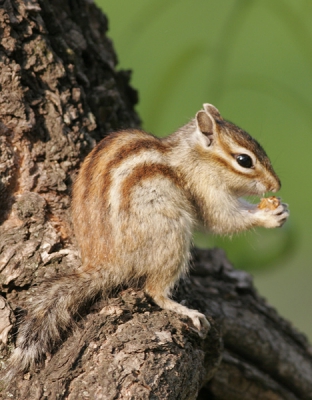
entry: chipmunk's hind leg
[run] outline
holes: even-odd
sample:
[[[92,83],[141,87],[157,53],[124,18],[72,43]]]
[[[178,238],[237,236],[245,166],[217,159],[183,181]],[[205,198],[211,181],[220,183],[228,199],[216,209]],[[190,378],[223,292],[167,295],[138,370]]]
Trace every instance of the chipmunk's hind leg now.
[[[203,314],[196,310],[190,309],[176,302],[169,298],[170,284],[165,284],[164,282],[160,282],[156,283],[155,280],[148,280],[145,287],[145,291],[153,300],[157,305],[164,309],[173,311],[179,314],[186,315],[191,319],[193,324],[201,338],[205,338],[210,328],[210,325],[204,314]]]

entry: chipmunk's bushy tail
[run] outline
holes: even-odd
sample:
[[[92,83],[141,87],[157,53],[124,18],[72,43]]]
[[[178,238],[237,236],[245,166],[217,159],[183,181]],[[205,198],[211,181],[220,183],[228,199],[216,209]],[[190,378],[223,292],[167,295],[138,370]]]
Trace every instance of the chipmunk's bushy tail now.
[[[40,292],[33,300],[28,310],[28,314],[22,322],[19,329],[16,347],[11,356],[8,367],[5,373],[4,381],[9,382],[16,374],[26,371],[42,360],[45,353],[53,351],[62,341],[66,332],[74,328],[75,324],[75,318],[83,306],[87,303],[91,301],[99,294],[110,289],[112,285],[111,281],[101,273],[96,274],[93,269],[92,273],[84,272],[65,275],[53,278],[40,287]]]

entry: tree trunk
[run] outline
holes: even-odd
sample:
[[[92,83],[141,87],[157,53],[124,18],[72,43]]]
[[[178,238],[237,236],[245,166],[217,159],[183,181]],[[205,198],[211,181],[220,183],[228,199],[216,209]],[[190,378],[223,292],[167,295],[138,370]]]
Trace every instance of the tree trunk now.
[[[0,213],[0,336],[1,362],[3,369],[14,343],[19,321],[42,281],[60,272],[67,272],[78,267],[80,262],[72,231],[69,211],[71,184],[82,160],[94,145],[110,131],[125,127],[139,127],[140,121],[134,109],[138,94],[129,86],[130,72],[116,70],[116,57],[110,40],[106,37],[107,19],[90,0],[0,0]],[[142,292],[125,289],[109,300],[100,300],[85,312],[74,331],[54,354],[48,355],[46,364],[17,378],[9,387],[3,388],[0,397],[4,399],[238,399],[312,399],[312,351],[306,339],[281,318],[255,291],[249,275],[233,269],[221,250],[203,251],[195,250],[193,260],[194,266],[191,276],[180,284],[176,292],[176,298],[205,313],[210,319],[212,327],[207,338],[202,341],[192,329],[188,319],[155,306]]]

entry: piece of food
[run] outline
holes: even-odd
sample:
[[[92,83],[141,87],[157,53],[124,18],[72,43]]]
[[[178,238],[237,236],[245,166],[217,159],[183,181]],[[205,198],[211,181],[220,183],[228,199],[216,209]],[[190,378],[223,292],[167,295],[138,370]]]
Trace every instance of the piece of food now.
[[[263,209],[267,208],[272,210],[277,208],[280,204],[280,199],[274,196],[273,196],[266,198],[262,198],[260,202],[257,206],[259,209]]]

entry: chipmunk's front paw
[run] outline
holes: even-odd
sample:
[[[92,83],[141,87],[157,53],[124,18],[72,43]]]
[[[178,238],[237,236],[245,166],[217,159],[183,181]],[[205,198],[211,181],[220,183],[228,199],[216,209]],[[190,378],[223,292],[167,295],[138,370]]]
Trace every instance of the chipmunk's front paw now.
[[[280,199],[276,198],[269,198],[267,199],[262,199],[257,208],[256,212],[257,218],[261,226],[268,228],[273,228],[282,226],[286,221],[289,215],[288,205],[280,202]],[[273,199],[272,201],[269,199]]]

